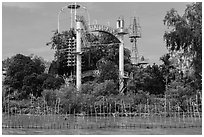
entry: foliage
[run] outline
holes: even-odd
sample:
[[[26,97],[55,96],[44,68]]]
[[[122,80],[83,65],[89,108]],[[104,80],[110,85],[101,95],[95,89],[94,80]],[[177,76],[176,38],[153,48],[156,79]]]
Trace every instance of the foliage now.
[[[62,86],[61,85],[65,83],[63,78],[59,77],[55,77],[51,75],[47,75],[47,77],[44,81],[43,84],[43,88],[46,89],[58,89]]]
[[[43,97],[45,100],[48,106],[50,106],[54,107],[56,103],[57,97],[57,91],[55,90],[44,90],[42,93]]]
[[[189,105],[187,101],[191,97],[196,94],[196,92],[190,85],[186,84],[183,84],[185,83],[179,80],[174,80],[176,81],[171,82],[169,86],[168,87],[167,94],[166,92],[167,96],[167,99],[171,100],[169,101],[176,103],[174,104],[180,106],[183,111],[187,111],[188,108],[186,107]]]
[[[66,49],[69,44],[69,39],[77,38],[76,37],[75,30],[71,29],[68,31],[64,31],[61,33],[56,32],[58,31],[54,31],[54,33],[52,37],[50,42],[47,43],[48,46],[51,46],[52,49],[55,49],[55,60],[52,62],[51,67],[52,73],[54,73],[62,76],[65,75],[70,75],[70,72],[74,70],[73,66],[67,66],[67,60],[68,52],[66,52]],[[53,66],[55,68],[53,69]],[[54,70],[55,70],[56,71],[52,71]]]
[[[146,68],[146,70],[145,71],[150,74],[151,78],[150,77],[149,81],[147,80],[148,83],[147,84],[144,90],[145,91],[149,92],[151,94],[156,94],[154,95],[162,94],[164,93],[165,87],[165,83],[163,75],[163,71],[160,66],[159,66],[155,64],[153,64],[150,68],[150,66]]]
[[[43,73],[45,68],[43,64],[40,59],[36,58],[33,59],[33,61],[30,57],[19,54],[17,54],[17,55],[11,58],[11,62],[8,67],[5,79],[4,84],[9,86],[13,91],[16,90],[22,93],[22,89],[24,89],[26,85],[27,86],[35,86],[30,84],[32,84],[31,79],[35,81],[36,81],[36,75],[39,75]],[[39,95],[37,92],[36,95]],[[27,87],[26,89],[28,89]],[[32,90],[31,92],[33,92]]]
[[[29,97],[29,94],[33,94],[36,97],[40,97],[43,90],[44,89],[55,89],[60,87],[64,82],[65,81],[61,78],[56,78],[53,76],[44,73],[45,67],[42,58],[35,56],[36,57],[25,56],[21,54],[17,54],[10,59],[10,63],[8,66],[6,75],[3,85],[7,86],[6,95],[11,94],[9,95],[13,95],[15,99],[25,99]]]
[[[118,81],[118,68],[117,64],[116,66],[114,62],[107,60],[106,61],[103,57],[99,62],[98,60],[97,66],[99,71],[99,75],[98,79],[99,83],[102,82],[104,82],[106,80],[113,80],[116,84]]]
[[[127,87],[129,94],[131,93],[135,94],[139,92],[137,91],[141,91],[140,90],[148,92],[148,93],[157,95],[158,94],[163,94],[165,90],[165,80],[163,76],[163,71],[159,65],[153,64],[151,67],[150,65],[145,68],[141,67],[134,68],[133,71],[133,75],[132,79],[129,80],[127,84]]]
[[[82,87],[82,92],[81,90],[82,94],[92,94],[95,86],[96,84],[96,82],[87,82],[83,84]]]
[[[114,81],[110,80],[106,80],[102,83],[96,84],[93,91],[93,95],[98,96],[108,96],[112,94],[114,95],[118,94],[117,86],[116,85]]]
[[[60,102],[64,112],[65,113],[67,112],[74,113],[74,108],[76,111],[77,112],[79,110],[81,105],[80,106],[80,101],[82,100],[80,100],[78,95],[81,95],[79,94],[78,94],[76,88],[73,86],[67,86],[69,87],[60,88],[62,89],[58,90],[57,95],[58,98],[60,98]]]
[[[137,95],[134,96],[134,103],[135,105],[142,104],[146,104],[147,102],[147,97],[148,99],[147,93],[143,92],[145,91],[139,90],[141,91],[137,91],[139,92],[135,94]]]
[[[172,10],[168,11],[164,19],[164,24],[168,26],[170,30],[170,31],[165,33],[164,36],[164,40],[165,38],[167,48],[172,52],[175,51],[184,51],[183,57],[184,55],[188,58],[192,58],[192,59],[191,63],[193,67],[196,85],[196,87],[194,88],[201,89],[201,84],[202,84],[201,80],[202,74],[202,4],[203,3],[199,2],[198,3],[194,3],[190,5],[188,5],[183,16],[180,16],[175,9],[170,9]]]
[[[40,104],[40,106],[47,105],[53,109],[58,104],[62,110],[63,113],[80,113],[84,111],[89,112],[93,111],[101,112],[106,111],[112,105],[112,112],[118,111],[122,112],[126,106],[123,104],[130,104],[130,106],[141,105],[144,109],[144,104],[150,104],[159,100],[162,105],[164,104],[164,98],[157,98],[154,95],[161,95],[164,97],[165,90],[166,92],[167,100],[173,102],[175,106],[178,105],[185,111],[187,111],[188,99],[193,96],[193,102],[195,102],[194,96],[201,89],[202,65],[202,12],[202,3],[193,3],[192,5],[188,5],[183,16],[181,16],[173,9],[167,13],[164,19],[164,24],[167,25],[170,31],[165,33],[164,36],[168,50],[172,53],[173,52],[183,51],[185,52],[181,55],[192,59],[192,66],[194,70],[193,76],[189,75],[183,76],[175,66],[175,63],[172,59],[170,53],[166,54],[160,58],[164,62],[160,66],[155,64],[144,67],[141,66],[133,67],[130,61],[130,51],[125,48],[124,51],[125,58],[124,56],[125,71],[132,73],[132,77],[127,83],[127,94],[123,95],[118,93],[118,87],[119,45],[119,41],[110,35],[102,33],[97,33],[100,35],[89,34],[87,37],[88,41],[98,43],[94,45],[90,45],[90,48],[85,50],[82,55],[82,72],[99,69],[99,77],[91,82],[83,83],[81,92],[79,93],[74,86],[70,85],[67,87],[60,86],[65,83],[62,76],[68,76],[75,71],[75,66],[67,66],[67,56],[68,54],[66,50],[70,38],[75,39],[76,35],[74,30],[64,31],[60,34],[55,30],[50,42],[46,43],[55,49],[55,60],[53,60],[49,69],[49,74],[44,74],[45,65],[41,57],[26,56],[19,54],[3,61],[3,68],[7,70],[7,72],[3,86],[3,112],[9,104],[13,109],[17,106],[22,109],[26,108],[26,112],[36,111],[30,107],[32,106],[36,106]],[[34,103],[31,103],[30,96],[32,93],[34,96]],[[106,110],[99,109],[104,106]]]
[[[8,58],[2,61],[2,69],[7,69],[8,68],[10,63],[11,63],[12,59],[12,58]]]
[[[32,74],[24,77],[23,81],[23,85],[22,88],[23,92],[18,96],[21,96],[23,99],[23,97],[28,98],[26,97],[30,94],[32,94],[37,97],[40,96],[41,96],[42,89],[41,84],[41,82],[40,84],[37,76],[39,76],[35,73]]]
[[[105,58],[105,59],[113,62],[117,65],[119,64],[118,59],[119,61],[119,45],[113,43],[118,43],[118,41],[114,36],[114,39],[111,35],[100,33],[100,35],[96,35],[89,33],[91,34],[87,35],[87,40],[90,42],[94,42],[99,44],[94,45],[90,45],[89,49],[84,49],[82,56],[82,71],[97,70],[97,65],[96,67],[97,62],[103,58]],[[69,76],[72,72],[76,71],[74,69],[75,66],[67,66],[67,57],[68,53],[66,52],[66,48],[68,44],[68,39],[73,37],[76,38],[76,35],[73,29],[72,29],[68,31],[64,31],[60,34],[56,31],[51,39],[51,41],[47,43],[47,45],[51,45],[52,48],[56,50],[55,55],[55,59],[52,63],[49,72],[53,74],[57,74],[62,76],[65,75]],[[125,64],[130,64],[130,52],[129,50],[125,48],[124,51],[124,59]],[[106,44],[108,45],[103,45]]]

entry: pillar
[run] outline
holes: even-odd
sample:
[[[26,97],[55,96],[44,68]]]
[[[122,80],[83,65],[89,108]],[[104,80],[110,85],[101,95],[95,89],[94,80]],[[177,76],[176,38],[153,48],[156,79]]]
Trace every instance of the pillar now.
[[[122,35],[118,37],[120,38],[119,39],[121,43],[120,42],[119,49],[119,85],[120,83],[119,88],[119,90],[121,93],[124,86],[124,78],[123,80],[124,74],[124,36]]]
[[[117,26],[118,32],[118,38],[120,42],[119,47],[119,92],[122,93],[124,86],[124,35],[128,34],[127,33],[124,28],[124,20],[123,18],[119,18],[117,21],[116,28]]]
[[[76,54],[77,52],[76,57],[77,57],[76,60],[76,87],[78,91],[81,91],[81,25],[82,25],[80,20],[76,20]]]

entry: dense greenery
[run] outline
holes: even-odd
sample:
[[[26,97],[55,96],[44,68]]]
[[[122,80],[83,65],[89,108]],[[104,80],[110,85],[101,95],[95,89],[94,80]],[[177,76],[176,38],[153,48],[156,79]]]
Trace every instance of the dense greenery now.
[[[170,30],[164,34],[164,38],[166,42],[166,45],[170,52],[184,50],[182,57],[192,58],[191,65],[194,71],[193,75],[195,82],[196,89],[200,89],[201,91],[202,85],[202,80],[201,82],[202,74],[202,4],[203,3],[199,2],[198,3],[194,3],[190,5],[187,5],[187,7],[183,16],[180,16],[175,9],[170,9],[172,10],[168,11],[164,19],[164,24],[168,26]]]
[[[119,62],[119,47],[118,42],[114,37],[109,34],[105,34],[101,33],[97,35],[96,34],[92,34],[90,33],[87,37],[87,38],[90,43],[89,48],[83,47],[82,46],[83,51],[82,58],[82,71],[84,72],[90,70],[96,70],[98,69],[97,65],[100,60],[104,60],[112,62],[118,66]],[[70,31],[64,31],[61,33],[54,32],[53,37],[52,37],[50,42],[47,43],[48,46],[51,46],[52,49],[55,49],[55,60],[51,63],[50,73],[55,74],[61,75],[61,76],[65,75],[68,76],[75,72],[75,67],[70,65],[68,67],[67,62],[67,57],[69,53],[66,50],[69,41],[68,39],[76,38],[76,35],[73,29],[68,30]],[[130,58],[130,52],[126,47],[124,50],[125,60],[125,64],[129,64],[131,63]],[[94,42],[96,44],[90,44]],[[112,43],[116,41],[116,44]]]
[[[141,90],[144,91],[151,93],[149,94],[153,94],[157,95],[160,94],[164,94],[165,88],[165,79],[163,75],[163,71],[161,67],[155,64],[151,65],[153,66],[147,66],[146,68],[140,67],[133,69],[133,75],[132,79],[129,80],[127,87],[129,92],[136,93]]]
[[[3,82],[3,84],[6,88],[5,87],[6,92],[5,95],[11,94],[16,99],[24,99],[28,98],[29,94],[33,94],[36,97],[40,97],[43,90],[44,89],[56,89],[60,87],[64,82],[64,80],[60,78],[55,78],[54,76],[44,73],[45,69],[45,66],[41,58],[37,57],[32,58],[29,56],[25,56],[21,54],[17,54],[9,59],[6,59],[10,61],[9,65],[6,65],[6,62],[3,63],[5,67],[6,71],[6,76]]]

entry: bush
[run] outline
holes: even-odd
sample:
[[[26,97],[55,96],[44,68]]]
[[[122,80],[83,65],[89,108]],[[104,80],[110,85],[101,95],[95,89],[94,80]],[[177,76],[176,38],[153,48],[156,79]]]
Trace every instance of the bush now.
[[[47,103],[48,106],[54,106],[56,102],[57,98],[57,93],[56,92],[58,91],[54,90],[44,90],[42,93],[42,94],[44,98]]]
[[[81,99],[79,99],[80,95],[75,87],[70,85],[71,86],[60,88],[62,89],[58,90],[57,96],[59,97],[61,102],[60,102],[63,109],[63,113],[68,113],[66,112],[73,113],[74,113],[75,110],[75,113],[79,112],[81,104]]]
[[[138,105],[139,104],[146,104],[147,102],[148,97],[146,93],[144,91],[140,90],[141,91],[137,91],[139,92],[135,94],[137,95],[134,96],[134,104]]]
[[[44,89],[54,89],[52,90],[56,89],[58,89],[62,86],[61,85],[65,83],[64,79],[60,77],[55,78],[54,76],[50,75],[46,77],[48,78],[44,81],[43,86]]]
[[[94,88],[93,94],[96,96],[108,96],[112,94],[116,95],[120,92],[118,92],[116,84],[112,81],[114,80],[105,80],[103,83],[97,84],[96,85]]]
[[[170,101],[171,99],[171,102],[180,106],[183,111],[187,111],[188,108],[187,107],[189,104],[188,105],[187,100],[196,94],[195,92],[197,92],[188,84],[186,84],[180,81],[175,81],[171,82],[168,88],[167,92],[167,96]]]
[[[88,83],[84,83],[82,86],[82,93],[85,94],[92,94],[95,86],[97,84],[94,82],[86,82]]]

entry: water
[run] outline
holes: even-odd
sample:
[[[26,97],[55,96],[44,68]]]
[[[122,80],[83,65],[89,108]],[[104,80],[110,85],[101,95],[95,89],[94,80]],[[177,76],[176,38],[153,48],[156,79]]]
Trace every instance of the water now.
[[[53,129],[78,129],[76,128],[83,129],[87,129],[92,128],[90,129],[105,128],[155,128],[159,127],[163,128],[184,128],[193,126],[194,127],[200,127],[202,124],[202,119],[191,117],[183,117],[182,115],[178,117],[178,116],[165,117],[157,115],[149,116],[150,115],[136,116],[132,116],[122,117],[116,116],[118,117],[110,116],[77,116],[71,115],[67,116],[63,115],[44,115],[46,116],[40,115],[3,115],[2,123],[4,128],[32,128]]]

